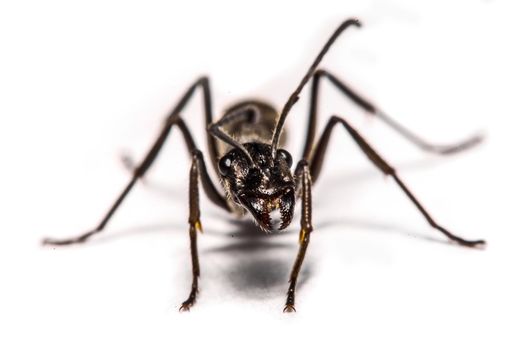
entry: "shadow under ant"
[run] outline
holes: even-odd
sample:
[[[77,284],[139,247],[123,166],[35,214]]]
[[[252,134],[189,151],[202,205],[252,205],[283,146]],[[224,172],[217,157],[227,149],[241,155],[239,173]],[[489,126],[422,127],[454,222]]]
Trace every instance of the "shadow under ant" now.
[[[250,220],[244,220],[238,221],[230,220],[234,229],[227,234],[232,237],[229,243],[203,250],[201,256],[220,254],[232,258],[226,269],[222,271],[225,281],[228,281],[235,292],[250,298],[258,299],[262,297],[282,297],[287,284],[295,256],[298,250],[297,240],[282,242],[281,237],[296,233],[293,229],[269,233],[265,232]],[[312,274],[312,259],[305,261],[298,284],[299,288],[308,281]]]
[[[224,230],[214,230],[206,227],[206,235],[223,238],[215,246],[201,249],[199,255],[202,261],[211,256],[215,256],[222,261],[226,261],[220,272],[222,280],[228,284],[226,287],[237,294],[251,299],[270,298],[282,297],[298,248],[296,239],[289,240],[288,236],[298,234],[299,230],[293,227],[283,231],[268,233],[259,228],[253,221],[247,219],[239,220],[229,219],[232,229]],[[375,220],[357,219],[339,219],[335,218],[319,222],[315,226],[316,235],[323,234],[330,227],[348,227],[351,235],[351,227],[369,229],[375,233],[380,231],[393,233],[442,244],[452,244],[445,240],[429,236],[392,223],[382,223]],[[153,233],[172,234],[171,232],[186,233],[188,225],[183,222],[166,222],[166,223],[138,226],[98,237],[87,243],[92,244],[105,243],[135,235],[149,234]],[[304,262],[301,277],[298,281],[299,290],[313,277],[314,256],[309,256]]]
[[[246,219],[239,220],[229,219],[232,229],[224,230],[216,230],[209,226],[205,228],[206,235],[212,235],[216,237],[230,238],[229,241],[222,240],[221,245],[201,250],[200,254],[201,260],[210,255],[221,255],[234,258],[223,273],[225,274],[224,280],[229,282],[232,288],[238,293],[250,298],[271,297],[282,297],[298,248],[296,240],[283,242],[282,237],[292,234],[298,234],[299,230],[293,227],[283,231],[268,233],[259,228],[253,221]],[[376,220],[337,218],[325,218],[325,220],[314,223],[315,235],[322,234],[328,227],[341,226],[358,228],[369,229],[375,232],[385,232],[399,234],[436,243],[454,245],[448,241],[430,236],[393,223],[380,222]],[[94,244],[105,243],[134,235],[156,233],[169,234],[173,232],[187,233],[187,224],[182,220],[161,223],[142,225],[118,231],[108,235],[100,235],[87,243]],[[334,177],[330,179],[338,184],[339,188],[352,185],[356,182],[367,181],[372,170],[362,170],[353,173]],[[180,191],[147,181],[145,185],[150,189],[165,196],[180,198]],[[312,277],[312,257],[308,257],[304,263],[298,283],[298,289]],[[405,164],[403,168],[415,169],[428,167],[436,164],[435,159],[429,158]],[[204,216],[224,219],[224,214],[214,210]]]

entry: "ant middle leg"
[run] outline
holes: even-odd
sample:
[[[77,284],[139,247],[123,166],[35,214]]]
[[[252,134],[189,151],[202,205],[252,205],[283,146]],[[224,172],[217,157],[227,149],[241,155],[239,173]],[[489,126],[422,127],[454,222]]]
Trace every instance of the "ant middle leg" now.
[[[351,88],[326,70],[318,69],[313,76],[309,109],[308,126],[304,148],[302,157],[308,160],[313,148],[316,129],[317,114],[317,110],[319,98],[319,86],[321,78],[325,78],[344,95],[362,109],[381,120],[406,139],[424,151],[445,155],[462,151],[472,147],[482,141],[482,135],[475,135],[461,142],[455,144],[445,145],[438,145],[430,143],[408,129],[381,110],[372,103],[361,96]]]
[[[205,192],[211,201],[229,211],[229,209],[224,198],[217,190],[214,186],[208,174],[201,151],[197,149],[185,122],[177,116],[172,118],[168,119],[160,135],[139,167],[136,169],[130,182],[98,226],[93,230],[79,236],[67,239],[45,239],[42,244],[55,245],[66,245],[85,242],[91,236],[102,231],[107,223],[124,199],[138,179],[146,173],[158,154],[170,131],[173,126],[177,126],[183,134],[188,150],[192,156],[192,161],[190,170],[189,191],[189,216],[188,220],[189,226],[190,247],[192,267],[192,284],[190,293],[187,299],[181,304],[180,311],[188,311],[195,303],[198,291],[198,280],[200,271],[197,248],[197,231],[202,231],[202,226],[200,220],[199,195],[199,178]]]
[[[209,126],[212,122],[212,103],[209,78],[205,76],[196,80],[187,90],[174,107],[166,119],[166,123],[170,119],[181,116],[181,114],[189,101],[199,86],[202,90],[204,113],[205,127]],[[206,133],[209,158],[213,165],[214,170],[217,176],[219,176],[218,168],[215,165],[216,161],[218,158],[218,148],[217,141],[210,135]],[[123,164],[126,169],[132,172],[138,167],[131,157],[125,153],[121,159]]]
[[[62,239],[45,238],[42,243],[45,245],[65,245],[83,243],[92,236],[102,231],[131,190],[139,179],[145,174],[156,159],[165,142],[173,126],[178,127],[182,134],[189,152],[194,153],[198,150],[191,134],[185,123],[181,118],[179,114],[195,90],[199,86],[203,86],[205,94],[209,98],[208,82],[207,78],[201,78],[194,84],[190,88],[185,94],[166,120],[158,137],[142,161],[133,172],[130,181],[115,201],[109,210],[95,228],[81,235],[72,238]],[[224,197],[217,189],[213,183],[207,171],[202,155],[199,150],[198,162],[201,176],[200,178],[205,192],[211,201],[215,204],[228,211],[230,210]],[[212,158],[216,159],[216,146],[215,141],[210,135],[209,144]],[[206,102],[206,120],[211,120],[210,104]]]
[[[485,245],[485,240],[468,240],[455,235],[437,223],[408,188],[396,173],[395,169],[386,162],[365,140],[350,124],[340,117],[332,116],[324,130],[311,158],[311,170],[312,182],[315,182],[319,175],[322,167],[328,143],[333,129],[337,124],[341,124],[346,130],[372,163],[386,175],[391,176],[402,190],[425,218],[430,225],[439,231],[451,240],[461,245],[469,247],[481,247]]]

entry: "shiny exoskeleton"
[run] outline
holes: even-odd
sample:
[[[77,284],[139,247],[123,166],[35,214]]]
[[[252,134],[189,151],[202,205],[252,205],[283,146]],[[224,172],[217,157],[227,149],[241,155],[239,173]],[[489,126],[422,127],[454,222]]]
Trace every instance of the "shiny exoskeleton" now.
[[[245,120],[221,124],[221,128],[230,135],[234,135],[248,153],[249,157],[236,147],[229,147],[219,160],[218,167],[223,186],[226,192],[229,206],[240,213],[249,212],[263,230],[284,229],[289,225],[293,217],[295,201],[295,184],[293,175],[291,171],[292,157],[289,152],[284,149],[278,149],[276,158],[272,157],[271,146],[267,142],[271,136],[278,114],[272,107],[264,103],[256,101],[248,101],[230,108],[230,115],[238,115]]]
[[[205,77],[198,79],[186,92],[166,119],[158,137],[144,158],[133,170],[131,179],[111,208],[93,230],[69,239],[44,239],[43,244],[64,245],[82,243],[103,230],[117,209],[139,179],[143,177],[157,157],[173,127],[177,127],[182,134],[191,157],[189,184],[189,230],[193,277],[191,290],[188,298],[182,304],[179,310],[189,310],[196,300],[200,272],[197,249],[197,231],[201,230],[199,202],[199,181],[208,198],[215,204],[227,211],[239,215],[249,214],[262,229],[269,232],[286,228],[292,221],[296,202],[301,201],[301,214],[299,240],[299,250],[291,273],[284,311],[295,311],[295,296],[297,280],[313,229],[311,187],[318,179],[332,132],[335,125],[341,125],[373,164],[386,175],[391,176],[432,227],[438,230],[452,241],[466,247],[481,247],[486,243],[482,240],[467,240],[453,234],[437,223],[424,208],[392,168],[347,121],[337,116],[332,116],[317,141],[315,139],[320,82],[322,78],[330,82],[345,96],[363,109],[384,122],[408,140],[423,150],[440,154],[450,154],[467,149],[481,141],[480,136],[474,136],[461,143],[441,146],[430,144],[395,121],[332,74],[317,67],[333,43],[346,28],[362,26],[357,19],[348,19],[341,24],[324,45],[305,75],[290,96],[280,112],[268,104],[257,100],[246,100],[231,107],[214,123],[212,116],[212,106],[209,80]],[[292,156],[284,148],[284,122],[304,87],[312,79],[308,124],[303,152],[293,170]],[[216,175],[220,178],[223,192],[216,188],[208,173],[202,153],[196,144],[182,116],[186,104],[198,88],[202,88],[204,104],[204,115],[207,128],[208,152]]]

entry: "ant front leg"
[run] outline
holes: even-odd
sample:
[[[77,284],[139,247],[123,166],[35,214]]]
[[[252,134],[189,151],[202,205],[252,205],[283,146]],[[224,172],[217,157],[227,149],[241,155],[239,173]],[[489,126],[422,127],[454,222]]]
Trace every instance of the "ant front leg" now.
[[[300,246],[290,277],[285,307],[282,312],[295,312],[295,295],[298,276],[306,253],[310,238],[310,234],[313,230],[311,219],[312,219],[311,182],[310,172],[308,164],[304,159],[298,163],[296,171],[296,176],[298,183],[298,187],[300,187],[302,195],[301,227],[299,241]]]
[[[189,220],[188,218],[189,228],[190,246],[192,266],[192,285],[190,293],[187,299],[182,304],[179,310],[182,311],[189,311],[190,307],[194,305],[198,291],[198,280],[200,273],[200,271],[197,248],[197,231],[202,232],[202,226],[200,220],[199,195],[198,181],[199,175],[199,156],[202,160],[202,154],[198,151],[193,154],[191,167],[190,169],[189,192]]]
[[[468,240],[455,235],[437,223],[436,222],[399,177],[394,168],[389,165],[364,139],[352,126],[343,119],[336,116],[332,116],[323,132],[311,159],[312,179],[315,182],[319,175],[321,170],[328,143],[333,129],[337,124],[341,124],[373,164],[385,174],[391,176],[402,190],[425,218],[432,227],[439,231],[451,240],[463,246],[470,247],[482,247],[486,244],[484,240]]]

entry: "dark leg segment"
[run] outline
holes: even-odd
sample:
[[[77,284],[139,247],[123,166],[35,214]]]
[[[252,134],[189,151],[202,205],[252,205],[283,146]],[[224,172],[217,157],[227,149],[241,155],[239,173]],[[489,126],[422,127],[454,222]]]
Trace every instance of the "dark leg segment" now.
[[[457,144],[445,145],[437,145],[429,143],[390,117],[385,113],[357,93],[347,85],[330,73],[324,70],[317,70],[313,76],[310,100],[308,126],[303,154],[303,159],[309,159],[314,143],[316,129],[317,113],[319,97],[319,86],[321,78],[324,77],[330,82],[342,93],[361,108],[380,119],[408,140],[424,151],[440,154],[452,154],[469,148],[477,144],[482,140],[481,136],[477,135]]]
[[[303,159],[297,166],[296,177],[299,183],[296,187],[300,189],[302,196],[301,227],[299,242],[300,246],[290,277],[289,284],[284,312],[295,312],[295,296],[297,280],[306,252],[310,238],[310,234],[313,229],[311,221],[312,219],[311,183],[311,180],[308,163]]]
[[[195,91],[198,87],[202,87],[205,118],[205,127],[208,127],[212,122],[212,104],[209,79],[206,77],[201,77],[190,87],[180,100],[172,111],[167,119],[172,119],[179,116],[189,100],[193,95]],[[207,133],[207,141],[209,154],[211,162],[212,163],[217,175],[219,175],[218,169],[216,165],[218,157],[217,142],[212,136]]]
[[[97,233],[103,230],[107,223],[111,218],[122,202],[135,184],[138,178],[134,176],[130,181],[123,191],[119,196],[110,209],[104,217],[96,228],[81,235],[72,238],[62,239],[44,238],[42,242],[43,245],[67,245],[80,243],[84,243],[88,238]]]
[[[166,119],[166,121],[181,117],[181,113],[184,109],[198,87],[202,87],[204,108],[205,125],[206,129],[212,122],[212,105],[209,79],[206,77],[201,77],[188,89],[173,109]],[[218,157],[217,141],[210,134],[206,133],[207,137],[208,151],[209,151],[210,159],[217,175],[219,174],[216,164]],[[127,168],[133,168],[133,162],[128,158],[123,158],[124,163]],[[160,136],[158,140],[158,149],[155,151],[158,152],[162,146],[163,140]],[[149,165],[143,161],[142,166],[150,167]],[[153,153],[151,159],[152,160],[156,157],[156,153]],[[192,139],[189,143],[193,143]],[[187,144],[188,140],[186,140]]]
[[[430,215],[398,176],[393,168],[365,141],[356,130],[352,127],[344,120],[336,116],[332,116],[327,125],[313,154],[311,163],[312,177],[314,182],[317,178],[321,170],[329,139],[334,126],[339,123],[342,124],[360,148],[372,162],[376,166],[386,175],[392,176],[396,182],[433,228],[437,229],[451,240],[461,245],[469,247],[479,247],[485,244],[485,240],[467,240],[453,234],[446,229],[436,223]]]
[[[102,231],[133,187],[137,181],[146,173],[157,157],[165,142],[173,126],[177,126],[182,133],[188,150],[197,160],[201,176],[200,178],[205,192],[211,201],[222,208],[228,211],[230,210],[225,199],[217,189],[213,183],[207,171],[202,154],[197,148],[189,130],[184,122],[177,113],[183,108],[197,87],[202,85],[205,92],[205,100],[209,99],[208,78],[202,78],[192,85],[167,119],[158,137],[141,163],[134,171],[131,180],[95,229],[79,236],[67,239],[55,239],[47,238],[43,240],[43,244],[56,245],[66,245],[85,242],[90,237]],[[210,141],[209,146],[212,153],[212,157],[216,160],[216,148],[215,141],[210,134]],[[206,119],[211,121],[211,116],[210,105],[206,101]]]
[[[198,181],[199,173],[199,165],[200,159],[198,153],[194,153],[192,160],[192,163],[190,171],[189,192],[189,207],[190,211],[188,220],[189,226],[190,246],[192,262],[192,285],[190,293],[187,299],[182,304],[179,310],[182,311],[189,311],[190,307],[195,303],[198,290],[198,280],[200,273],[200,271],[197,248],[197,231],[202,231],[202,226],[200,220],[199,197]]]

